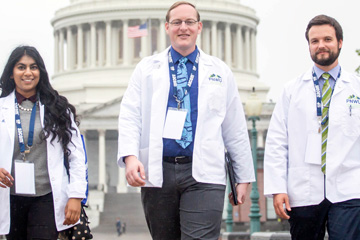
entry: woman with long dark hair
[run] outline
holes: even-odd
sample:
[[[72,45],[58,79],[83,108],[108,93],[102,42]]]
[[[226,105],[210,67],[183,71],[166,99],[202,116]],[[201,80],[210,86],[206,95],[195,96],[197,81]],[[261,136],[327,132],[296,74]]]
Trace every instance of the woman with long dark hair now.
[[[50,85],[49,78],[42,58],[37,50],[30,46],[19,46],[11,53],[0,80],[1,93],[0,98],[0,198],[1,205],[0,218],[0,235],[6,235],[8,239],[57,239],[58,232],[73,226],[79,220],[81,208],[81,201],[85,196],[86,187],[85,170],[85,158],[80,134],[76,121],[76,112],[74,107]],[[66,170],[65,164],[69,165],[69,176]],[[64,153],[68,156],[66,162],[64,162]]]

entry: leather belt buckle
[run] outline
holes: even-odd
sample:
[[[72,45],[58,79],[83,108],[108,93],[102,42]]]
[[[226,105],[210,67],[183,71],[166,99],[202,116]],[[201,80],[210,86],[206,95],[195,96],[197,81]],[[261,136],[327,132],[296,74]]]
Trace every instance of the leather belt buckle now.
[[[175,159],[175,164],[180,164],[178,163],[182,161],[180,160],[187,158],[184,156],[176,156]]]

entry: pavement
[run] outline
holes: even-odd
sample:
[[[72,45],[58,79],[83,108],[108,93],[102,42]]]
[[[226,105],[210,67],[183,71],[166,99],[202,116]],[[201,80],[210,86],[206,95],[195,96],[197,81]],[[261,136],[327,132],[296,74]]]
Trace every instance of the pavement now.
[[[115,193],[106,193],[104,201],[104,210],[100,213],[100,217],[99,226],[92,229],[93,239],[96,240],[110,240],[114,239],[125,240],[152,240],[151,236],[147,227],[141,203],[140,194],[138,193],[117,194]],[[117,236],[116,227],[116,218],[119,217],[122,223],[126,222],[126,233],[119,236]]]
[[[93,239],[96,240],[111,240],[115,239],[122,240],[152,240],[152,239],[149,233],[127,233],[120,235],[122,236],[117,236],[116,230],[114,227],[114,232],[112,233],[97,233],[95,230],[93,233]]]

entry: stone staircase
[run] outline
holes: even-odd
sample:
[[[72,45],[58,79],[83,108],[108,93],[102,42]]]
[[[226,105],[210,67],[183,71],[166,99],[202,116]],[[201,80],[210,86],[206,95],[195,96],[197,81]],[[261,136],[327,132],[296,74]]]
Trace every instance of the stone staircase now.
[[[100,213],[99,224],[98,226],[92,229],[92,233],[103,233],[103,234],[116,232],[116,218],[119,217],[122,223],[125,222],[126,224],[126,233],[148,233],[148,229],[146,223],[141,202],[141,197],[140,193],[107,193],[104,197],[104,210]]]

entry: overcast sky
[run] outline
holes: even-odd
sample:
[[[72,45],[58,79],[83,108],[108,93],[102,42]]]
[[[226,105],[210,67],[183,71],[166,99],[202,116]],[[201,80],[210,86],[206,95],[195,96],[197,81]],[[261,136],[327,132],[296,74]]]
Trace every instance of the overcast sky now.
[[[257,68],[260,75],[260,81],[272,87],[267,98],[275,101],[282,88],[284,83],[292,79],[313,65],[309,55],[307,43],[304,34],[307,24],[311,18],[319,14],[326,14],[337,19],[343,28],[344,34],[343,48],[340,57],[340,63],[344,69],[353,72],[360,63],[360,59],[354,50],[360,49],[359,11],[360,7],[360,0],[345,0],[341,1],[335,0],[240,0],[243,4],[254,8],[260,20],[257,30]],[[53,30],[50,22],[56,10],[70,4],[70,0],[1,0],[0,11],[0,69],[1,73],[10,53],[15,47],[21,44],[27,44],[35,46],[40,52],[44,59],[51,77],[53,73],[53,47],[54,43],[53,36]]]

